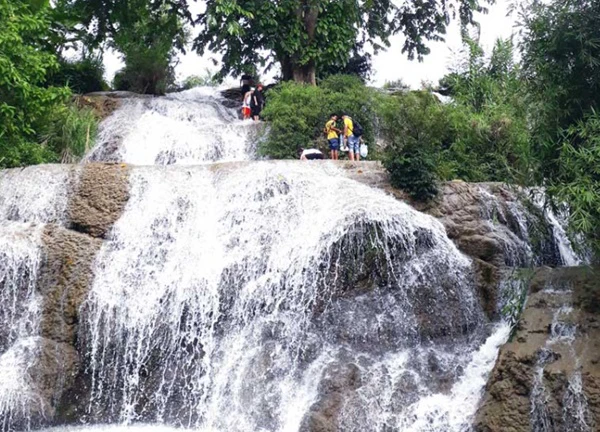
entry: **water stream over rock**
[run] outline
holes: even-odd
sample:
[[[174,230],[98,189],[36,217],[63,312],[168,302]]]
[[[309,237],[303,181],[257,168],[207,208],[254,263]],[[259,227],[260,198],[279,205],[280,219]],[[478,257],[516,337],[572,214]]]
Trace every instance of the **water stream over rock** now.
[[[81,191],[73,179],[86,170],[85,164],[70,173],[58,167],[38,167],[0,173],[0,298],[6,307],[0,311],[0,431],[60,425],[59,430],[140,431],[169,430],[174,427],[205,432],[371,431],[468,432],[500,346],[509,338],[510,326],[483,308],[480,278],[472,259],[460,252],[441,222],[379,189],[351,178],[339,164],[286,161],[254,161],[257,134],[262,125],[236,120],[236,111],[223,107],[220,95],[212,90],[199,89],[161,98],[130,98],[102,124],[97,144],[85,160],[134,164],[109,175],[128,185],[126,203],[112,228],[84,226],[85,212],[101,211],[115,191],[84,174],[87,190]],[[507,266],[521,266],[536,260],[542,249],[546,255],[539,262],[569,264],[570,243],[544,225],[551,244],[534,247],[528,208],[481,186],[480,216],[505,249],[500,259]],[[40,369],[35,360],[50,343],[55,354],[68,344],[72,352],[65,389],[42,399],[28,368]],[[77,258],[70,255],[76,243],[99,246],[89,254],[92,272],[89,285],[82,288]],[[71,332],[66,336],[40,329],[41,315],[62,319]],[[67,239],[61,255],[45,244],[57,231]],[[53,259],[50,275],[39,277],[41,263]],[[43,379],[68,373],[57,367]],[[44,312],[53,301],[60,305],[60,311]],[[98,192],[104,205],[94,204],[92,195]],[[574,392],[569,405],[581,403]],[[84,423],[83,430],[66,427]],[[75,290],[68,283],[79,280]]]

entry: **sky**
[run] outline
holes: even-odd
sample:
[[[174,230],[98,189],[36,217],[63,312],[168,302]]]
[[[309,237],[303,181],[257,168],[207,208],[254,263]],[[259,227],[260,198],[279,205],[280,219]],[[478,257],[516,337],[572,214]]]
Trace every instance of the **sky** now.
[[[455,23],[449,28],[445,42],[430,43],[431,52],[422,62],[408,60],[405,54],[402,54],[403,37],[398,35],[391,38],[391,46],[388,50],[373,57],[373,74],[371,78],[371,84],[381,86],[387,81],[401,79],[407,84],[416,89],[421,87],[422,83],[427,82],[437,83],[450,69],[456,63],[456,55],[462,48],[459,26]],[[514,31],[515,16],[508,16],[509,0],[497,0],[495,5],[490,6],[488,15],[477,14],[476,18],[481,25],[480,43],[488,55],[498,37],[509,38]],[[210,54],[201,57],[189,50],[187,54],[179,56],[179,62],[176,67],[177,79],[181,81],[191,75],[204,75],[207,68],[216,71],[216,67],[212,63],[211,58],[219,59],[218,55]],[[107,52],[105,56],[106,76],[111,81],[115,72],[123,66],[119,56],[113,52]],[[203,2],[190,2],[191,11],[195,14],[201,11],[203,7]],[[240,82],[232,77],[227,82],[233,85]],[[265,81],[269,82],[269,76]]]

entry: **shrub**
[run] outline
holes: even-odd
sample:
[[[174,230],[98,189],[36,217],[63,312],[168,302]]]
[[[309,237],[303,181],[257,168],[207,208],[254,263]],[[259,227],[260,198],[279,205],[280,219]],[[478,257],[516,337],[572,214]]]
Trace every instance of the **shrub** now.
[[[380,133],[386,144],[383,161],[385,167],[390,172],[392,185],[407,191],[414,199],[426,201],[436,196],[438,191],[437,182],[441,164],[441,153],[448,134],[449,127],[444,107],[434,96],[426,92],[410,92],[394,96],[388,96],[380,99],[379,111],[381,118],[381,126]]]
[[[218,85],[218,80],[215,75],[210,69],[206,68],[203,75],[193,75],[189,76],[183,81],[182,88],[185,90],[187,90],[198,87],[214,87]]]
[[[59,69],[49,75],[48,81],[49,85],[69,87],[75,93],[81,94],[108,90],[108,85],[104,79],[104,65],[101,57],[85,57],[75,60],[59,59]]]
[[[324,80],[319,87],[291,82],[285,82],[268,91],[266,108],[263,112],[264,118],[270,122],[270,134],[259,144],[259,153],[264,156],[283,159],[297,158],[298,148],[316,146],[323,134],[323,128],[331,113],[346,113],[361,124],[365,130],[364,140],[372,144],[375,140],[376,116],[376,107],[377,91],[367,88],[357,77],[338,75]],[[375,150],[373,145],[370,151],[370,158],[375,157]]]
[[[57,69],[57,61],[55,55],[45,50],[50,24],[48,18],[47,4],[38,5],[20,0],[0,1],[0,167],[12,167],[45,162],[52,154],[36,142],[36,133],[48,120],[48,116],[68,97],[69,91],[65,88],[58,88],[46,85],[45,80],[48,72]]]
[[[572,233],[584,234],[590,244],[596,251],[600,251],[600,115],[593,111],[587,118],[578,122],[564,132],[560,144],[561,152],[558,161],[558,174],[555,178],[549,179],[548,192],[556,203],[566,203],[569,209],[570,215],[569,223]]]
[[[389,172],[392,186],[404,190],[409,193],[411,197],[419,201],[427,201],[437,196],[439,190],[438,189],[436,173],[437,169],[436,156],[417,146],[410,146],[399,152],[390,152],[383,162],[385,167]]]
[[[54,161],[59,161],[63,163],[77,163],[93,146],[98,127],[98,121],[92,109],[87,107],[79,108],[73,104],[62,106],[54,112],[53,117],[42,137],[43,144],[48,150],[52,152]]]

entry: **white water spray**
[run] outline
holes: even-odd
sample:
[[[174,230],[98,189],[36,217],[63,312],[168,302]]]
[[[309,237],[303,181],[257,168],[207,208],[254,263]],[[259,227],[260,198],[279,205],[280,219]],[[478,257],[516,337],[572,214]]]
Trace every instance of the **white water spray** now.
[[[421,317],[433,313],[430,332],[452,321],[456,339],[479,328],[483,319],[468,278],[470,264],[447,238],[440,223],[375,190],[344,177],[332,164],[275,163],[232,164],[206,168],[134,168],[131,179],[131,199],[110,240],[100,252],[93,290],[84,308],[93,391],[88,411],[109,420],[169,422],[210,431],[297,431],[309,410],[319,399],[318,389],[322,374],[333,365],[351,363],[363,355],[376,359],[391,349],[412,349],[422,338]]]
[[[99,161],[122,162],[140,165],[187,165],[225,161],[239,161],[253,159],[256,152],[256,136],[263,126],[259,123],[238,120],[238,114],[235,110],[227,108],[223,105],[223,99],[217,90],[210,88],[198,88],[179,93],[170,94],[166,97],[127,99],[123,100],[122,106],[101,124],[95,147],[85,159],[89,161]]]

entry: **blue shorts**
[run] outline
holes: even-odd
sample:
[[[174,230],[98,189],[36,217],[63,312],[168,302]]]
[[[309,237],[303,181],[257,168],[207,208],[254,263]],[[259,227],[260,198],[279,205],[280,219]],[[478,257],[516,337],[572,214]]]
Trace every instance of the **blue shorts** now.
[[[360,140],[357,136],[352,135],[348,137],[347,138],[347,144],[350,152],[352,152],[356,154],[359,154],[360,150]]]
[[[330,139],[328,140],[329,144],[329,149],[333,151],[335,151],[339,150],[340,146],[340,143],[338,138],[333,138],[335,139]]]

